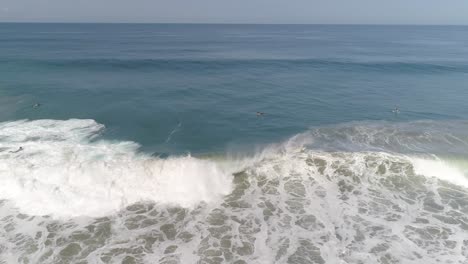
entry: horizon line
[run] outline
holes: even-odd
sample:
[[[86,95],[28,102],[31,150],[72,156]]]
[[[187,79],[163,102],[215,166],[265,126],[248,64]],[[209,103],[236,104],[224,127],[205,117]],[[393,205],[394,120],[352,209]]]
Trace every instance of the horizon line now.
[[[162,24],[169,25],[167,24],[184,25],[309,25],[332,26],[468,26],[468,24],[426,24],[386,23],[374,23],[376,24],[368,23],[250,23],[228,22],[110,22],[78,21],[68,21],[64,22],[50,21],[0,21],[0,24],[145,24],[149,25],[154,24]]]

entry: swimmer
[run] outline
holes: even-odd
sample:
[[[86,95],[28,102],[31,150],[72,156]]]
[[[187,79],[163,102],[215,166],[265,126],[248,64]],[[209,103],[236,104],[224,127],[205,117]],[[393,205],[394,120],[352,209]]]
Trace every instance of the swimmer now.
[[[10,151],[10,153],[17,153],[23,150],[23,147],[19,147],[16,151]]]

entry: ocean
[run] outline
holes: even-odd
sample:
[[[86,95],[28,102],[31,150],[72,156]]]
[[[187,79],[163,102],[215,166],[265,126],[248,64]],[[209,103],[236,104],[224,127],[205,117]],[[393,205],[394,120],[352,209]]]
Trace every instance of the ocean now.
[[[0,263],[166,263],[338,263],[468,263],[468,27],[458,26],[288,25],[140,24],[56,24],[0,23]]]

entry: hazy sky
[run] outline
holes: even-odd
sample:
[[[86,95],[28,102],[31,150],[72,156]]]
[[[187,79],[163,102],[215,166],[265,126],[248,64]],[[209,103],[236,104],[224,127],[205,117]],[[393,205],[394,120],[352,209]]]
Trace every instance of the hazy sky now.
[[[0,21],[29,21],[52,22],[172,22],[205,23],[303,23],[374,24],[463,24],[468,25],[468,0],[0,0]]]

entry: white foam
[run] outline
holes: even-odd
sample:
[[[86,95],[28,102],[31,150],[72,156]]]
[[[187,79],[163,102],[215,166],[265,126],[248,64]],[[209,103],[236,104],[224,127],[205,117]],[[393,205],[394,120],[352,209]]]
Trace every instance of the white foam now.
[[[212,202],[230,192],[232,179],[230,173],[211,161],[194,158],[190,156],[169,158],[165,160],[151,157],[137,152],[138,144],[131,142],[91,141],[104,127],[92,120],[68,120],[64,121],[50,120],[23,121],[0,123],[0,187],[0,199],[10,199],[23,213],[35,215],[52,215],[58,217],[71,217],[80,215],[95,216],[105,215],[138,201],[151,201],[188,207],[193,206],[201,202]],[[25,150],[13,154],[20,146]]]
[[[136,262],[152,263],[173,258],[182,263],[198,260],[202,262],[212,257],[213,250],[226,251],[232,256],[226,262],[242,259],[250,263],[284,263],[299,259],[321,257],[325,263],[376,263],[387,258],[412,263],[463,262],[462,247],[466,232],[461,226],[443,223],[422,206],[431,190],[437,195],[437,180],[420,186],[418,181],[413,182],[405,172],[413,167],[415,173],[429,177],[435,177],[452,182],[464,178],[463,169],[449,160],[422,158],[382,152],[330,152],[313,150],[303,147],[312,141],[307,135],[297,136],[283,143],[269,146],[252,157],[236,157],[216,162],[187,157],[171,158],[165,161],[138,154],[138,145],[131,142],[92,142],[88,139],[100,131],[98,124],[91,120],[69,121],[52,121],[52,126],[60,127],[62,132],[54,134],[51,128],[38,140],[27,139],[21,132],[30,125],[36,133],[46,128],[32,122],[17,123],[20,129],[8,139],[13,149],[24,144],[25,150],[16,154],[6,154],[21,176],[31,182],[36,178],[46,176],[32,188],[19,186],[12,201],[31,211],[37,206],[43,211],[52,210],[58,214],[73,215],[80,207],[99,216],[99,210],[115,210],[132,201],[149,199],[164,203],[176,203],[190,206],[202,200],[213,201],[229,190],[223,188],[231,184],[230,168],[248,168],[245,174],[239,176],[235,194],[216,207],[202,207],[189,212],[190,217],[178,219],[160,207],[143,213],[127,210],[111,219],[113,233],[107,238],[90,245],[78,238],[72,242],[80,244],[84,252],[94,250],[90,255],[83,254],[83,260],[91,263],[102,260],[102,255],[111,257],[110,262],[122,262],[127,253],[113,252],[114,248],[132,249],[144,242],[146,237],[154,245]],[[31,220],[13,216],[16,211],[9,208],[5,212],[11,214],[16,229],[10,233],[11,238],[21,233],[33,238],[40,232],[44,234],[40,240],[36,239],[39,250],[32,254],[27,246],[11,244],[6,252],[15,252],[4,258],[16,261],[26,255],[32,263],[39,262],[47,250],[55,250],[47,260],[62,259],[60,241],[69,241],[70,234],[93,232],[84,227],[102,220],[87,222],[74,226],[63,224],[59,230],[50,231],[42,222],[52,223],[51,219],[37,218]],[[179,238],[163,240],[157,230],[167,223],[173,224],[177,232],[190,234],[194,237],[187,240]],[[449,239],[436,235],[425,245],[425,227],[432,229],[442,227],[451,232]],[[37,169],[30,168],[18,161],[32,157]],[[455,241],[459,246],[449,249],[444,241]],[[252,249],[251,254],[239,253],[239,247]],[[169,245],[178,245],[174,253],[166,253]],[[434,202],[444,206],[442,196],[438,194]],[[52,202],[49,208],[35,199]],[[31,151],[32,146],[42,151],[36,156]],[[309,241],[313,247],[302,246],[300,241]],[[218,236],[227,229],[233,236]],[[147,219],[153,220],[150,226],[140,224]],[[207,220],[211,216],[217,220],[215,226]],[[426,219],[428,224],[415,222],[418,218]],[[45,243],[52,231],[53,243]],[[70,221],[75,224],[83,219],[77,218]],[[229,247],[221,246],[227,239]],[[53,186],[60,186],[61,190],[55,191]],[[20,253],[9,249],[20,248]],[[7,186],[18,185],[19,180]],[[0,170],[0,180],[5,175]],[[96,204],[98,208],[89,209]]]
[[[434,159],[414,158],[409,158],[413,164],[415,173],[429,177],[435,177],[442,180],[458,185],[468,188],[468,180],[465,175],[462,169],[455,166],[446,161],[439,159],[435,157]]]

